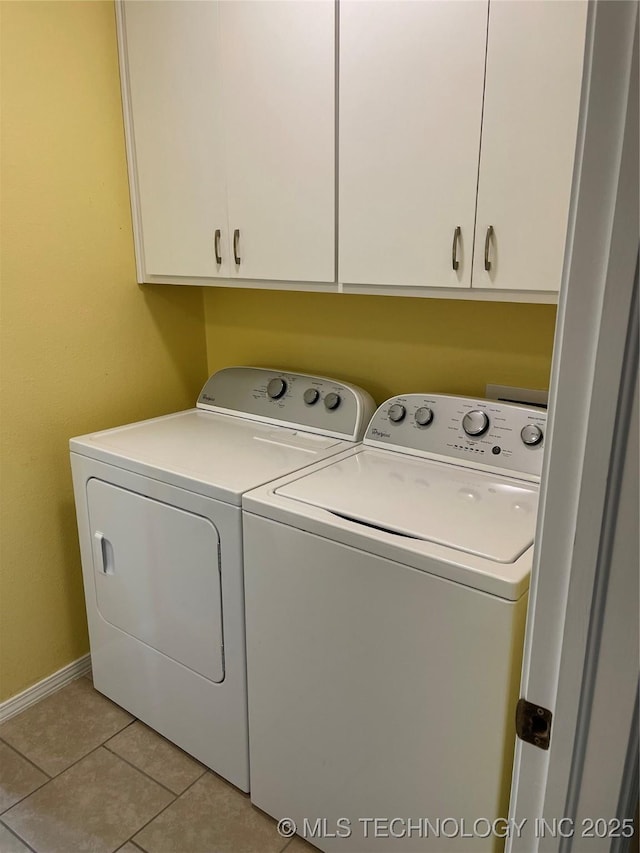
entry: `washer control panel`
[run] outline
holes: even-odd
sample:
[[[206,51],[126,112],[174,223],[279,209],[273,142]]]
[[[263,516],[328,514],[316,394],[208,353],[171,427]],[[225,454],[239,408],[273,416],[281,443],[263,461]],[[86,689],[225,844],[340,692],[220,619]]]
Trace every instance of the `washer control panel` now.
[[[541,471],[547,415],[546,410],[497,401],[446,395],[409,394],[391,398],[381,405],[374,414],[365,436],[365,444],[400,450],[414,455],[458,461],[471,465],[539,478]]]
[[[236,415],[336,437],[354,440],[361,440],[375,408],[375,403],[369,394],[357,386],[329,378],[261,368],[241,367],[229,367],[214,373],[206,382],[197,401],[197,408]]]

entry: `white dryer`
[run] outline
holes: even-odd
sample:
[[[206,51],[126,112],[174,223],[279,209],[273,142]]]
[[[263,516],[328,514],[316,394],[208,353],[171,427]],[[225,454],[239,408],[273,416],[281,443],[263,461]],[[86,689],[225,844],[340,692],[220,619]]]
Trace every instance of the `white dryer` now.
[[[487,826],[507,814],[514,739],[514,726],[546,417],[545,411],[496,402],[437,395],[409,395],[390,399],[374,414],[362,446],[244,495],[243,506],[252,802],[278,819],[289,818],[307,840],[326,851],[492,851],[500,848],[503,825]]]
[[[331,379],[272,370],[240,367],[221,370],[208,379],[194,409],[72,439],[70,445],[94,680],[97,689],[246,792],[249,786],[241,499],[243,492],[344,450],[361,438],[375,405],[367,393],[356,387]]]

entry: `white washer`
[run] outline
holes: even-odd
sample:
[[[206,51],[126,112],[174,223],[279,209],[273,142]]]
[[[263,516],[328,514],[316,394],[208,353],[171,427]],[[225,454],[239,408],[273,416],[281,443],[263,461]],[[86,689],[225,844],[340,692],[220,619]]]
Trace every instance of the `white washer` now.
[[[496,402],[435,395],[409,395],[388,400],[374,415],[362,446],[244,495],[243,504],[252,802],[273,816],[293,819],[299,834],[326,851],[493,851],[501,845],[496,837],[482,838],[488,822],[507,814],[514,736],[514,725],[546,416],[544,411]]]
[[[361,438],[375,405],[366,391],[332,379],[257,368],[228,368],[213,375],[206,383],[194,409],[73,439],[70,443],[94,681],[96,688],[243,790],[249,789],[241,497],[244,491],[344,450]]]

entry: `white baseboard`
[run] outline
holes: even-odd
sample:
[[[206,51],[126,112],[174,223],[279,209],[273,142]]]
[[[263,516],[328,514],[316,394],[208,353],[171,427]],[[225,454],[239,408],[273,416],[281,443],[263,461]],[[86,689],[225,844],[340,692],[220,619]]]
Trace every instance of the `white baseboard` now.
[[[44,698],[56,692],[70,682],[87,673],[91,670],[91,654],[87,654],[64,667],[18,694],[0,704],[0,723],[14,716]]]

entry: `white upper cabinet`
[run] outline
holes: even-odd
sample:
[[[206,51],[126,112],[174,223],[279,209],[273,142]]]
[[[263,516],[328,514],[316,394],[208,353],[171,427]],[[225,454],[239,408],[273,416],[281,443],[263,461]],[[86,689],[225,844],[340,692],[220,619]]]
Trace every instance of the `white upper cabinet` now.
[[[492,0],[490,6],[485,93],[473,277],[473,287],[556,292],[560,285],[570,199],[583,66],[587,4],[581,0]]]
[[[121,54],[130,175],[139,280],[144,281],[150,276],[182,276],[205,277],[225,276],[230,273],[220,75],[218,51],[218,5],[206,2],[148,2],[132,0],[119,5]],[[216,263],[216,231],[220,232],[218,241],[221,264]]]
[[[561,278],[577,134],[588,0],[340,0],[166,0],[124,0],[118,3],[119,41],[139,281],[307,288],[530,301],[555,301]]]
[[[238,278],[328,282],[335,282],[335,6],[331,0],[223,0],[220,5],[229,219],[232,238],[237,229],[235,245],[240,262],[231,268]]]
[[[119,5],[120,43],[139,279],[234,278],[335,282],[335,5],[333,0],[127,0]]]
[[[339,281],[348,284],[397,285],[446,288],[470,286],[477,175],[480,140],[488,2],[440,0],[343,0],[340,5],[339,38]]]

